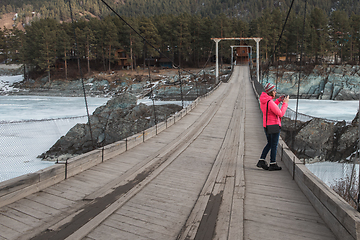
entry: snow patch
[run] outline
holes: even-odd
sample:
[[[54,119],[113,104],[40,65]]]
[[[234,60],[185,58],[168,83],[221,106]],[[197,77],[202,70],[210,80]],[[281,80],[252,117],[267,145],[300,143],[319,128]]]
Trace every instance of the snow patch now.
[[[23,81],[24,77],[23,75],[17,75],[13,76],[0,76],[0,92],[4,92],[19,91],[19,89],[13,87],[13,85],[14,83]]]

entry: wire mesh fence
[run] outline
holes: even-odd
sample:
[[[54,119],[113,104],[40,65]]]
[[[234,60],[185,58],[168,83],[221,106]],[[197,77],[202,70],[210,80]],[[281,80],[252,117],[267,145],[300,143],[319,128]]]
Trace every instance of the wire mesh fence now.
[[[53,144],[73,126],[78,123],[83,123],[87,121],[87,116],[82,117],[42,120],[21,121],[15,122],[0,122],[0,145],[1,143],[0,154],[1,158],[0,165],[0,181],[4,181],[21,175],[34,172],[54,164],[54,162],[44,161],[36,157],[50,148]]]
[[[24,96],[19,97],[14,95],[13,97],[21,100],[21,108],[35,109],[27,112],[25,118],[32,119],[37,119],[35,108],[41,111],[41,118],[50,118],[55,115],[55,119],[48,119],[12,121],[12,117],[9,116],[11,109],[16,103],[11,101],[11,96],[7,96],[8,99],[6,103],[10,108],[7,115],[4,119],[0,119],[0,182],[26,174],[31,173],[55,164],[55,162],[47,161],[43,161],[39,156],[47,151],[63,136],[73,127],[77,124],[83,124],[88,122],[88,116],[74,117],[67,117],[78,115],[80,110],[85,113],[83,104],[83,100],[76,99],[76,102],[70,104],[80,105],[78,107],[70,110],[68,105],[61,104],[57,105],[61,100],[50,100],[55,102],[49,105],[44,104],[49,97],[40,98],[36,96],[29,96],[37,99],[36,101],[28,99]],[[202,72],[198,76],[193,76],[182,74],[181,79],[183,86],[183,98],[180,97],[179,82],[168,83],[162,82],[153,89],[150,89],[149,93],[143,100],[139,99],[138,103],[144,103],[149,106],[169,103],[181,105],[185,108],[196,98],[206,94],[214,88],[214,78],[213,74]],[[95,110],[95,103],[91,103],[91,107]],[[149,119],[150,122],[157,122],[153,119]],[[72,102],[67,98],[66,102]],[[156,116],[151,116],[151,118],[156,118]],[[159,117],[157,120],[162,121]],[[225,81],[227,77],[223,77]]]

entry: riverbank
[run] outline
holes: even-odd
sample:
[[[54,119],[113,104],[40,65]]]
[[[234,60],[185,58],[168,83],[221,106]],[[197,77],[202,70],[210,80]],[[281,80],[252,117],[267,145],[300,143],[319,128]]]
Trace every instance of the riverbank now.
[[[200,94],[207,91],[208,88],[215,83],[215,70],[213,66],[205,69],[184,69],[179,73],[179,69],[151,69],[150,74],[148,69],[122,70],[109,72],[93,72],[84,76],[83,80],[79,79],[68,79],[56,78],[49,80],[48,75],[34,79],[25,79],[14,81],[9,81],[3,80],[0,85],[0,95],[31,95],[44,96],[83,97],[84,93],[89,96],[111,97],[121,93],[128,92],[135,95],[140,98],[146,96],[151,90],[156,97],[166,100],[172,99],[179,100],[182,91],[184,100],[194,100]],[[13,76],[20,73],[23,67],[19,65],[0,65],[0,74],[4,79],[4,75]],[[180,85],[179,77],[182,83]]]

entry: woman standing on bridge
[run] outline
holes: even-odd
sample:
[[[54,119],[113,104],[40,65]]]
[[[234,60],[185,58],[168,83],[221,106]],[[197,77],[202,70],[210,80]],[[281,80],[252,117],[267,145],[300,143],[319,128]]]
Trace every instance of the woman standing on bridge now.
[[[273,101],[276,95],[276,90],[274,85],[268,82],[265,86],[265,91],[260,96],[260,107],[263,113],[263,125],[265,132],[267,140],[267,144],[264,148],[261,155],[260,159],[257,164],[257,167],[272,171],[277,170],[281,170],[282,168],[276,164],[276,155],[278,142],[280,134],[281,122],[281,117],[283,117],[286,111],[288,106],[289,96],[279,98]],[[270,158],[270,165],[268,166],[265,160],[267,154],[271,149]],[[277,106],[282,102],[281,109]]]

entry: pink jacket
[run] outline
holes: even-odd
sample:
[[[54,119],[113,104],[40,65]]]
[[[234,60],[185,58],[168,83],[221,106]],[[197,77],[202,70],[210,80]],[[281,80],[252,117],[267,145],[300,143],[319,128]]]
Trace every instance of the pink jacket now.
[[[267,103],[269,100],[268,108],[268,112],[267,125],[272,125],[279,124],[281,127],[281,117],[283,117],[287,109],[288,105],[287,103],[282,103],[282,106],[280,110],[278,106],[280,102],[279,98],[274,101],[273,101],[271,96],[270,96],[264,92],[263,91],[259,98],[260,102],[260,107],[263,113],[263,127],[266,127],[266,113]]]

